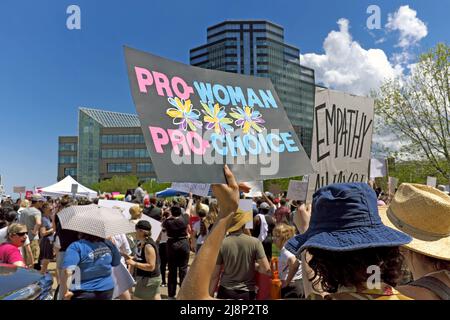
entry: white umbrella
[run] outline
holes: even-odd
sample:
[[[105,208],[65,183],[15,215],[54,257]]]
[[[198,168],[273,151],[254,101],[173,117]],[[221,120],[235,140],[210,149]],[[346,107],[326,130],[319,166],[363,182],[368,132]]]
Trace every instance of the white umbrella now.
[[[119,234],[135,232],[135,225],[123,217],[119,209],[100,207],[98,205],[92,204],[93,205],[77,206],[72,206],[61,210],[58,214],[62,228],[76,231],[92,235],[103,238],[107,238]]]
[[[98,203],[99,206],[116,209],[120,211],[123,217],[130,221],[131,217],[129,209],[134,206],[139,206],[138,204],[121,201],[109,200],[100,200]],[[141,220],[149,221],[152,227],[151,236],[154,241],[156,241],[160,234],[162,229],[160,222],[144,214],[142,214]]]

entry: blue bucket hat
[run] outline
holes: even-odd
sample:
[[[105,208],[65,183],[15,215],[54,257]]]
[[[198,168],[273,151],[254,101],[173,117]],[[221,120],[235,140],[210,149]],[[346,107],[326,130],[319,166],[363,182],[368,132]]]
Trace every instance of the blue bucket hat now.
[[[305,233],[291,238],[285,245],[285,249],[298,256],[305,248],[317,248],[332,251],[350,251],[368,248],[398,246],[406,244],[413,240],[410,236],[385,226],[381,221],[378,211],[376,194],[367,183],[345,183],[341,184],[331,184],[316,191],[313,196],[312,211],[309,228]]]

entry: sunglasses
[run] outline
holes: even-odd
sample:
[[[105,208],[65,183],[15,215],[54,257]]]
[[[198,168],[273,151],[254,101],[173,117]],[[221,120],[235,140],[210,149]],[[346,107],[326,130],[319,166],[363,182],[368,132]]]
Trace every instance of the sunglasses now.
[[[28,234],[28,232],[16,232],[18,233],[14,233],[19,236],[23,236]]]

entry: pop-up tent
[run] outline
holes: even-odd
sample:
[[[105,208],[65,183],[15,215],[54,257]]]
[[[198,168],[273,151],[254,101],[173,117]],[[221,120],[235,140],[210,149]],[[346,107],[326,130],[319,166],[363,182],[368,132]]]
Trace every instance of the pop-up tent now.
[[[179,191],[169,188],[159,192],[155,192],[157,193],[155,194],[157,198],[162,198],[180,196],[188,196],[188,194],[184,192]]]
[[[72,190],[73,192],[72,186],[77,184],[76,190],[75,197],[86,197],[90,199],[98,197],[96,192],[86,187],[79,183],[74,179],[70,176],[66,176],[65,178],[57,183],[47,187],[41,189],[41,193],[43,196],[58,197],[65,195],[73,195]]]

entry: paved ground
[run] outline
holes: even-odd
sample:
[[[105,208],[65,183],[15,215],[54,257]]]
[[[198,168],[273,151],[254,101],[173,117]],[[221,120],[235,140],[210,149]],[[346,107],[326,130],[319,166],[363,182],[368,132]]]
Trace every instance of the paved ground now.
[[[56,268],[56,264],[55,262],[51,262],[48,267],[48,271],[52,274],[54,278],[53,287],[54,291],[56,289],[57,285],[55,270]],[[167,287],[161,287],[160,290],[162,299],[167,299],[168,297],[168,292]],[[189,262],[189,266],[190,266],[195,256],[195,255],[192,251],[190,257]],[[168,271],[166,271],[166,280],[167,282]],[[177,289],[177,293],[178,293],[179,287],[178,285]]]

